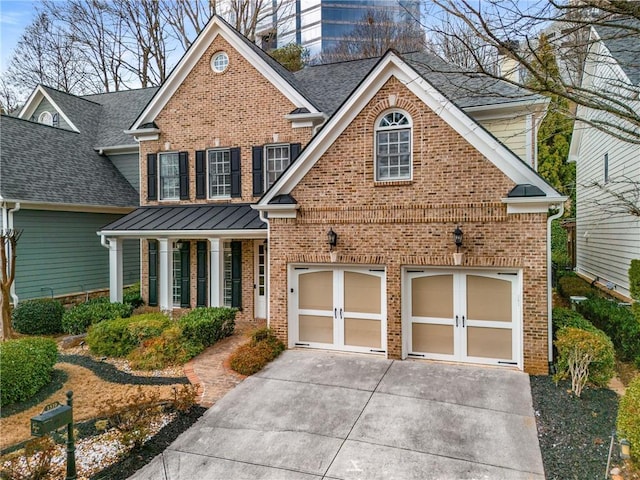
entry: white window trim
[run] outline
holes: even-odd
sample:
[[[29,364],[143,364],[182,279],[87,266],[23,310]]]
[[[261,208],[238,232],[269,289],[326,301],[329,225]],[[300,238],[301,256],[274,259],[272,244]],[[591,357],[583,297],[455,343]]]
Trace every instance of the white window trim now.
[[[263,152],[263,187],[265,192],[270,188],[268,176],[269,172],[268,167],[268,159],[267,150],[270,148],[283,147],[287,147],[289,155],[288,154],[288,159],[289,164],[282,171],[278,173],[278,177],[274,180],[274,184],[287,167],[291,164],[291,143],[275,143],[264,145]]]
[[[231,197],[231,148],[219,147],[221,148],[211,148],[206,150],[206,173],[207,199],[213,200],[230,199]],[[210,169],[210,164],[209,153],[215,151],[227,151],[229,155],[229,195],[212,195],[211,192]]]
[[[158,201],[161,202],[165,201],[168,202],[174,202],[180,199],[179,184],[180,186],[180,177],[179,170],[180,162],[179,151],[164,151],[162,152],[158,152],[157,157],[157,177]],[[178,161],[178,193],[176,197],[163,198],[162,183],[162,162],[161,157],[164,155],[177,155]]]
[[[401,181],[413,181],[413,123],[412,118],[406,111],[399,109],[392,109],[390,110],[386,110],[377,117],[374,126],[374,140],[373,144],[374,156],[374,181],[382,183]],[[378,176],[378,133],[383,131],[406,130],[409,130],[409,177],[386,179],[380,179]],[[383,118],[392,113],[400,113],[406,117],[409,125],[386,127],[381,127],[379,125]]]

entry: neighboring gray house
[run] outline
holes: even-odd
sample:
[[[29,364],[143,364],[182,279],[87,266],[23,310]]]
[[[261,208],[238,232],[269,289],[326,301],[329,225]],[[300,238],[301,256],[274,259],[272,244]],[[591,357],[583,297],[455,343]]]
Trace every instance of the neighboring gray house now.
[[[23,230],[17,249],[16,279],[13,287],[14,302],[37,297],[69,297],[109,288],[109,249],[102,247],[96,231],[137,207],[139,203],[139,181],[138,146],[134,139],[123,132],[133,121],[155,92],[155,88],[110,93],[80,97],[64,93],[48,87],[38,85],[17,117],[2,116],[0,122],[0,228],[14,228]],[[140,276],[139,242],[131,239],[123,247],[123,279],[125,284],[135,283]]]
[[[576,162],[577,204],[576,220],[577,272],[627,298],[630,296],[628,274],[631,260],[640,258],[640,217],[619,211],[622,203],[604,189],[631,198],[640,186],[640,144],[621,140],[592,126],[589,122],[606,122],[628,127],[631,131],[638,128],[630,122],[625,125],[621,119],[603,110],[590,110],[579,106],[578,116],[588,121],[576,122],[572,139],[569,159]],[[582,88],[604,92],[640,114],[640,36],[627,29],[598,26],[591,29],[590,49],[587,58]],[[633,20],[635,31],[640,31],[640,22]],[[594,182],[598,182],[603,188],[592,187]]]

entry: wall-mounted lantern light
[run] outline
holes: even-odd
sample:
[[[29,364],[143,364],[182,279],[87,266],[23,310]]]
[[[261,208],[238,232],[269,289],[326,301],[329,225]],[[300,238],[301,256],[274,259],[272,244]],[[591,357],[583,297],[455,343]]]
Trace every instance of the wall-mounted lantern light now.
[[[460,248],[463,242],[463,232],[459,226],[457,226],[453,233],[454,240],[456,247],[456,251],[453,255],[454,261],[454,265],[458,266],[462,264],[464,254],[460,252]]]
[[[327,233],[327,243],[328,243],[330,247],[330,251],[333,251],[337,244],[337,239],[338,237],[336,233],[330,227],[330,229]]]

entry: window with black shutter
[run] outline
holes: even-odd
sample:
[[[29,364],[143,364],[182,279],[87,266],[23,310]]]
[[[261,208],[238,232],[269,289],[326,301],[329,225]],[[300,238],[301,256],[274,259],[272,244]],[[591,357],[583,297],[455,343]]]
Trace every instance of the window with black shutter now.
[[[148,240],[148,278],[149,294],[148,302],[149,306],[158,306],[158,242],[155,240]]]
[[[147,200],[157,200],[157,155],[153,153],[147,154]]]
[[[231,177],[231,197],[241,197],[241,166],[240,147],[235,147],[230,149],[230,159],[231,163],[230,167]]]
[[[180,275],[180,304],[181,308],[190,308],[190,242],[183,242],[180,251],[180,268],[181,266]]]
[[[195,169],[196,171],[196,199],[205,199],[207,194],[206,183],[206,153],[205,149],[200,151],[196,151]]]
[[[197,244],[197,307],[203,307],[207,306],[207,275],[208,271],[207,256],[207,241],[198,241]]]
[[[189,191],[189,171],[188,152],[179,152],[179,195],[181,200],[187,200],[190,198]]]
[[[239,241],[233,241],[231,244],[231,288],[232,286],[231,295],[231,306],[237,308],[242,308],[242,281],[241,283],[242,275],[242,243]]]
[[[253,188],[253,195],[256,196],[261,195],[264,191],[264,179],[263,158],[264,146],[252,146],[252,166]]]

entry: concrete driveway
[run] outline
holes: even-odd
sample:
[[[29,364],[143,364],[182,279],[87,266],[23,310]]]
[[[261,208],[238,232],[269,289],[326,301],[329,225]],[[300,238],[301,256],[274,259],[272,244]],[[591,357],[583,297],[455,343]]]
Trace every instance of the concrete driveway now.
[[[289,350],[257,375],[248,378],[205,413],[197,423],[184,433],[161,455],[132,477],[136,480],[285,479],[412,479],[493,480],[544,479],[528,376],[511,370],[410,361],[395,361],[355,355]]]

